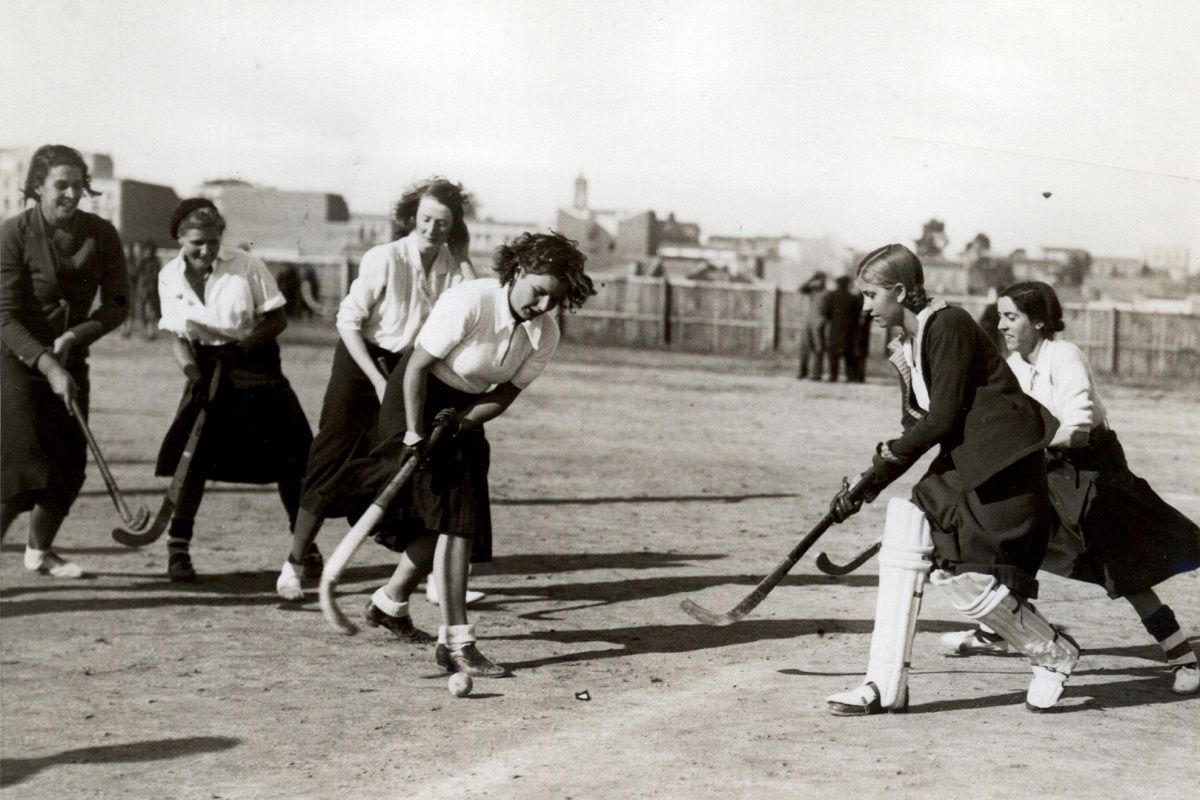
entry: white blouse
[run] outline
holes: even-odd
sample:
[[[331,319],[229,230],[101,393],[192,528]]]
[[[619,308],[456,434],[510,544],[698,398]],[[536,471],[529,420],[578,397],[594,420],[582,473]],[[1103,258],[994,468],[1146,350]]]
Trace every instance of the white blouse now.
[[[924,374],[924,370],[919,356],[926,325],[936,311],[946,307],[946,302],[938,300],[926,305],[917,315],[918,329],[915,337],[905,337],[902,344],[904,357],[913,375],[912,388],[915,403],[921,409],[926,411],[930,410],[930,397]]]
[[[440,295],[461,280],[461,274],[447,247],[442,245],[427,274],[422,265],[417,234],[413,233],[396,241],[370,248],[362,258],[358,274],[340,305],[336,323],[337,330],[360,330],[365,339],[393,353],[411,348],[429,312]]]
[[[248,336],[266,313],[284,307],[285,301],[268,269],[261,259],[243,251],[221,249],[204,286],[204,298],[199,297],[188,282],[185,273],[186,265],[182,253],[168,262],[159,273],[158,290],[162,313],[158,328],[200,344],[217,345],[233,343]]]
[[[560,331],[552,315],[545,314],[526,321],[516,320],[509,304],[507,289],[494,278],[484,278],[463,283],[446,292],[439,298],[417,338],[417,344],[439,360],[431,369],[433,375],[451,387],[473,394],[482,394],[491,387],[510,382],[519,389],[527,388],[544,370],[551,360],[559,341]]]
[[[1107,425],[1107,414],[1098,394],[1088,361],[1078,346],[1068,340],[1056,339],[1042,341],[1035,347],[1028,362],[1018,353],[1009,354],[1007,361],[1024,391],[1046,407],[1061,423],[1048,447],[1066,447],[1075,431],[1088,432]]]

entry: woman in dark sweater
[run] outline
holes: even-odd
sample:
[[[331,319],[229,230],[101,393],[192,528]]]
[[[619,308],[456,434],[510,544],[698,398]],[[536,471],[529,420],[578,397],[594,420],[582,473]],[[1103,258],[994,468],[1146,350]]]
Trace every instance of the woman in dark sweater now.
[[[954,605],[970,617],[1005,629],[1007,638],[1032,661],[1034,676],[1025,702],[1032,711],[1053,707],[1078,657],[1078,647],[1039,615],[1028,601],[1038,593],[1035,576],[1045,552],[1051,517],[1042,452],[1057,425],[1044,409],[1025,394],[993,344],[967,312],[926,297],[920,260],[902,245],[890,245],[871,252],[858,266],[858,286],[877,325],[903,329],[890,358],[903,378],[903,434],[878,446],[868,476],[868,502],[933,447],[940,452],[913,490],[911,501],[894,497],[889,503],[880,558],[880,586],[868,673],[863,686],[828,698],[832,714],[859,715],[906,709],[911,644],[926,576],[946,591]],[[843,519],[859,509],[845,488],[833,501],[834,512]]]
[[[119,326],[126,317],[128,306],[126,265],[118,234],[110,223],[77,207],[85,191],[92,195],[87,164],[78,152],[61,144],[40,147],[32,157],[23,194],[37,204],[0,226],[0,341],[3,429],[0,510],[0,535],[6,532],[19,513],[31,511],[30,537],[25,555],[25,568],[59,577],[78,578],[84,573],[76,564],[65,561],[50,548],[84,481],[86,442],[77,422],[71,418],[70,404],[75,401],[85,416],[89,410],[90,389],[87,359],[90,344]]]

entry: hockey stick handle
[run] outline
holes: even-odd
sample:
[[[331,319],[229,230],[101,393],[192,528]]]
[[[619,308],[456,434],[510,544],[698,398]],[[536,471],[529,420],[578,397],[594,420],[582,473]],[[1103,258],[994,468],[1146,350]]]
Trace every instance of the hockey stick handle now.
[[[690,600],[685,600],[680,604],[687,613],[705,624],[726,625],[739,620],[759,605],[766,596],[774,589],[824,533],[838,521],[831,509],[792,548],[787,555],[746,597],[727,613],[717,614],[701,607]],[[865,495],[871,483],[868,472],[849,491],[848,498],[852,501],[857,501]]]
[[[114,505],[124,521],[128,524],[134,519],[128,506],[119,489],[107,463],[76,399],[72,397],[69,402],[70,411],[77,421],[104,481]]]
[[[338,606],[334,594],[341,575],[363,542],[379,523],[396,496],[420,466],[420,459],[411,454],[392,478],[337,546],[325,564],[319,587],[319,600],[323,615],[329,624],[344,634],[353,635],[359,629],[345,615]],[[444,427],[438,426],[433,431],[428,441],[427,449],[432,450],[442,437]]]

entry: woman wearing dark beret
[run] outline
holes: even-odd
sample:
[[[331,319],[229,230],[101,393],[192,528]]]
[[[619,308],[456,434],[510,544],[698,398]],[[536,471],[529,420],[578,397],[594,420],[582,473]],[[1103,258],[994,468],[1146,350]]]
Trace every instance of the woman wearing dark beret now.
[[[224,250],[220,245],[226,222],[214,204],[206,198],[184,199],[170,219],[170,233],[179,243],[180,253],[159,272],[158,290],[163,314],[158,327],[173,334],[173,354],[187,381],[180,406],[160,449],[155,474],[173,476],[200,409],[208,402],[210,384],[220,364],[219,381],[169,527],[168,572],[171,581],[192,581],[197,577],[189,554],[195,519],[208,480],[257,484],[276,483],[291,527],[298,509],[300,485],[312,434],[296,396],[281,369],[277,337],[287,325],[284,300],[264,262],[241,250]]]
[[[92,194],[87,163],[77,151],[64,145],[45,145],[33,154],[23,192],[35,205],[4,222],[0,230],[0,348],[3,436],[0,509],[0,535],[6,532],[19,513],[31,511],[30,534],[24,562],[27,569],[57,577],[78,578],[84,573],[78,565],[63,560],[51,546],[83,483],[87,444],[69,409],[73,400],[86,416],[91,398],[87,359],[90,344],[122,324],[128,309],[126,264],[118,234],[110,223],[77,207],[84,193]]]

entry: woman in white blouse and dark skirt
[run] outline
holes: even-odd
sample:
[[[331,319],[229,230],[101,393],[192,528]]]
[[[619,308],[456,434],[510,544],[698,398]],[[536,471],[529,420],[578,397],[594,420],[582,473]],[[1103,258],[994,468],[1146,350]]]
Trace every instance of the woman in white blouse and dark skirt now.
[[[208,480],[257,484],[276,483],[290,526],[299,505],[300,485],[312,436],[300,404],[282,371],[277,337],[287,326],[285,302],[264,262],[241,250],[225,250],[220,247],[225,221],[214,204],[206,198],[184,199],[173,215],[169,226],[181,252],[160,270],[158,286],[162,309],[160,328],[174,334],[173,355],[187,382],[181,404],[160,448],[155,475],[173,476],[200,409],[208,402],[209,387],[218,363],[222,371],[187,478],[181,490],[168,531],[168,575],[172,581],[187,582],[197,578],[189,553],[195,518]]]
[[[999,328],[1011,353],[1007,359],[1023,390],[1049,409],[1061,423],[1047,450],[1048,483],[1056,520],[1042,568],[1058,575],[1102,585],[1112,598],[1124,597],[1134,608],[1149,633],[1159,642],[1174,673],[1173,691],[1182,695],[1200,691],[1200,673],[1196,657],[1172,610],[1159,599],[1152,587],[1172,576],[1200,568],[1200,528],[1159,497],[1146,481],[1130,472],[1121,443],[1109,423],[1087,359],[1077,345],[1056,335],[1064,329],[1061,305],[1053,288],[1043,282],[1021,282],[1005,288],[998,300]],[[1008,643],[991,629],[979,629],[944,635],[945,644],[961,654],[1006,652]]]
[[[559,328],[550,312],[560,305],[573,312],[596,292],[584,269],[585,256],[561,234],[524,234],[496,251],[497,279],[480,279],[452,288],[437,301],[405,366],[392,371],[379,415],[380,446],[366,459],[351,462],[339,477],[339,485],[358,492],[350,511],[360,513],[398,469],[406,454],[429,459],[426,468],[418,471],[389,511],[377,540],[402,553],[396,572],[366,603],[367,624],[385,627],[411,642],[426,639],[413,625],[406,604],[411,593],[432,568],[441,592],[442,619],[435,656],[440,667],[477,676],[500,676],[507,672],[476,649],[474,626],[467,623],[465,593],[473,541],[490,539],[491,526],[487,478],[490,451],[482,425],[500,415],[547,368],[559,341]],[[425,438],[437,422],[448,426],[439,446],[425,454]],[[490,553],[476,550],[476,560],[490,560]]]
[[[397,240],[369,249],[360,262],[359,272],[339,308],[336,325],[339,335],[316,436],[310,450],[290,552],[277,579],[276,592],[286,600],[303,600],[301,579],[318,580],[324,561],[313,543],[330,508],[325,498],[338,471],[352,458],[365,456],[379,440],[375,435],[379,406],[391,371],[411,349],[419,331],[437,299],[454,284],[476,277],[468,257],[469,233],[464,216],[468,198],[461,185],[435,176],[408,189],[394,208],[393,230]]]

